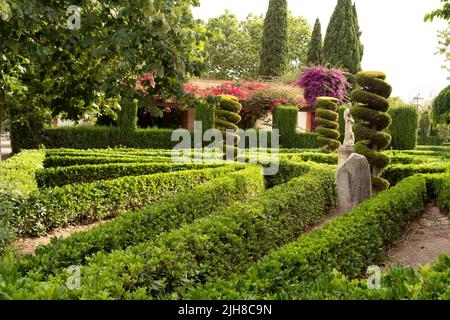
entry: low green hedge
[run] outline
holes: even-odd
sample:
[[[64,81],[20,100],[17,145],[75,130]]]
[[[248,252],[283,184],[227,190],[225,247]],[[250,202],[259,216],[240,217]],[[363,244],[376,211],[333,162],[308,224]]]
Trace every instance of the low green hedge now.
[[[147,157],[133,156],[47,156],[44,161],[44,167],[46,168],[59,167],[79,165],[86,165],[114,163],[125,163],[162,162],[167,162],[172,161],[170,157],[159,156],[157,157],[151,156]]]
[[[27,256],[20,262],[20,268],[23,273],[27,271],[39,272],[46,274],[67,266],[84,264],[88,256],[101,251],[109,252],[113,250],[122,249],[155,238],[161,233],[170,231],[192,222],[196,219],[207,216],[237,202],[244,201],[264,191],[264,180],[259,166],[250,166],[252,167],[214,179],[189,191],[180,194],[171,199],[147,208],[128,213],[85,232],[75,234],[65,239],[53,239],[50,245],[39,247],[36,251],[36,256]]]
[[[113,157],[122,156],[171,156],[172,150],[168,149],[146,149],[124,148],[93,149],[75,149],[62,148],[58,149],[46,149],[46,156],[75,156],[79,157],[84,156],[115,156]]]
[[[351,280],[346,276],[336,270],[329,274],[319,277],[316,281],[302,285],[286,298],[297,300],[450,300],[450,255],[441,255],[437,263],[433,264],[431,267],[427,266],[416,272],[410,267],[404,267],[398,266],[390,269],[386,272],[382,274],[379,289],[368,288],[366,280],[357,279]]]
[[[335,268],[350,276],[357,276],[369,265],[378,262],[383,258],[385,246],[399,238],[409,223],[420,217],[423,212],[427,196],[427,189],[426,178],[419,176],[414,176],[404,180],[394,187],[361,204],[351,212],[326,225],[321,229],[313,231],[301,237],[295,242],[289,244],[263,258],[260,262],[250,266],[245,274],[237,274],[230,280],[222,280],[211,283],[192,291],[186,298],[191,299],[281,299],[288,298],[303,281],[311,281],[321,275],[329,273]]]
[[[277,174],[272,176],[265,176],[266,184],[266,188],[271,188],[278,185],[284,184],[288,182],[292,179],[296,178],[314,170],[323,170],[332,171],[336,168],[325,164],[319,164],[314,162],[296,161],[281,159],[279,163],[279,169]]]
[[[68,148],[81,149],[104,148],[122,146],[133,148],[164,149],[172,149],[178,142],[171,142],[171,138],[173,130],[167,129],[138,129],[131,133],[125,137],[121,137],[118,128],[97,126],[80,126],[76,127],[70,127],[48,128],[43,131],[42,143],[48,148]]]
[[[437,203],[442,210],[447,213],[450,213],[450,174],[439,175],[430,175],[426,177],[429,181],[429,189],[432,197],[435,198]]]
[[[109,254],[99,254],[92,257],[87,265],[81,267],[81,289],[69,292],[72,298],[130,299],[139,298],[180,298],[188,290],[203,282],[229,275],[233,272],[241,271],[248,263],[256,261],[272,249],[293,240],[308,226],[315,223],[333,207],[335,202],[334,170],[313,172],[267,191],[243,204],[235,205],[211,217],[200,219],[175,231],[161,235],[158,239]],[[65,271],[52,280],[65,283],[67,275]]]
[[[4,162],[0,162],[0,255],[2,255],[4,249],[14,238],[17,231],[15,227],[18,214],[20,209],[30,194],[38,188],[35,178],[35,174],[42,166],[45,155],[44,151],[29,150],[25,150]]]
[[[388,166],[384,172],[383,172],[382,176],[389,181],[391,185],[395,185],[404,179],[411,176],[418,174],[427,174],[444,173],[450,171],[450,165],[443,163],[425,163],[427,164],[411,165],[402,165],[400,164]]]
[[[242,166],[231,165],[226,167],[165,173],[142,176],[125,177],[108,181],[97,181],[89,183],[44,189],[32,193],[22,211],[18,230],[23,234],[41,234],[53,228],[62,227],[69,223],[77,221],[83,223],[114,217],[129,210],[141,208],[190,189],[201,183],[242,168]]]
[[[101,180],[108,180],[115,179],[126,176],[130,176],[147,175],[157,173],[208,168],[220,166],[217,164],[193,164],[171,163],[107,163],[109,164],[89,165],[83,165],[63,167],[51,168],[40,170],[36,173],[36,177],[39,187],[48,187],[63,186],[69,184],[77,184],[91,182]]]

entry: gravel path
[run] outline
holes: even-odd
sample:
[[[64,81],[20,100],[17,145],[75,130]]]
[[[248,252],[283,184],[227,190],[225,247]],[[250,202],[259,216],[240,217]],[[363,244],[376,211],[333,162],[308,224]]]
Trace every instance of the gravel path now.
[[[429,203],[424,214],[420,220],[412,224],[402,239],[391,247],[386,254],[390,257],[384,268],[395,266],[399,263],[405,266],[410,266],[416,269],[420,269],[420,267],[428,263],[432,264],[437,261],[439,254],[450,253],[450,221],[449,217],[439,210],[441,209]]]
[[[50,232],[46,235],[41,237],[25,237],[21,238],[14,243],[14,247],[17,249],[18,253],[22,256],[28,254],[34,254],[37,247],[41,245],[45,245],[50,243],[51,239],[59,237],[65,238],[75,233],[80,232],[87,231],[92,228],[98,225],[105,223],[107,221],[102,221],[87,225],[76,225],[65,227],[67,228],[56,229]]]

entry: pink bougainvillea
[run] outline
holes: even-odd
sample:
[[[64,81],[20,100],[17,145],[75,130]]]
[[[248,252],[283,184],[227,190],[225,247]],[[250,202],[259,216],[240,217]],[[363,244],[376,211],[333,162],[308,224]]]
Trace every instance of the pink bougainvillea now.
[[[226,82],[219,85],[202,89],[195,85],[189,84],[189,83],[185,85],[185,91],[200,97],[215,96],[224,94],[236,96],[242,103],[257,104],[264,106],[266,110],[272,112],[278,105],[291,105],[296,106],[300,109],[306,105],[306,101],[302,97],[298,96],[293,97],[293,93],[285,89],[280,89],[275,85],[265,83],[251,82]]]
[[[299,79],[294,82],[294,84],[304,88],[304,96],[306,100],[311,106],[315,107],[316,100],[318,97],[325,96],[333,97],[339,99],[340,103],[344,103],[346,99],[346,92],[351,87],[342,71],[338,69],[332,69],[324,67],[310,67],[312,68],[305,69]]]
[[[299,79],[294,82],[294,84],[304,88],[304,97],[308,105],[309,106],[315,108],[317,98],[323,96],[333,97],[338,99],[342,105],[347,99],[347,90],[352,87],[347,80],[347,79],[341,70],[333,68],[319,67],[311,67],[306,69],[305,69]],[[315,113],[312,114],[312,129],[314,132],[318,125],[315,120]]]

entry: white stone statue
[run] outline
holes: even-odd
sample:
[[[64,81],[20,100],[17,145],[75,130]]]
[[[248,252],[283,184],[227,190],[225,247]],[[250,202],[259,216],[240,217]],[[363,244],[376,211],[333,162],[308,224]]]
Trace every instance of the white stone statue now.
[[[351,115],[350,112],[351,105],[349,104],[344,112],[345,126],[345,131],[344,146],[353,146],[355,143],[355,136],[353,130],[353,125],[355,121]]]

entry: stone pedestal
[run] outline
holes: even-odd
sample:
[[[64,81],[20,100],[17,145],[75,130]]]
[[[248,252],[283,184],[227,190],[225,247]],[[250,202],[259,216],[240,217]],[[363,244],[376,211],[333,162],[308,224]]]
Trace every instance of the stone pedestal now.
[[[372,195],[371,177],[370,166],[367,160],[364,156],[354,153],[353,153],[337,171],[337,190],[339,209],[340,214],[348,212],[365,200],[371,197]]]
[[[338,150],[338,166],[341,167],[347,160],[350,156],[351,154],[355,152],[353,146],[349,146],[343,145]]]

